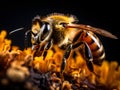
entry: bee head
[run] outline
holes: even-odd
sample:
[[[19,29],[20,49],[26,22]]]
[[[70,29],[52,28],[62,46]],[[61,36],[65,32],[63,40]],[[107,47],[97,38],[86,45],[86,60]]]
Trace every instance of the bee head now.
[[[32,24],[32,29],[31,27],[32,32],[32,36],[31,40],[32,44],[39,44],[41,42],[45,42],[49,40],[51,36],[52,32],[51,25],[50,26],[49,22],[42,21],[40,17],[41,16],[37,16],[33,19]]]

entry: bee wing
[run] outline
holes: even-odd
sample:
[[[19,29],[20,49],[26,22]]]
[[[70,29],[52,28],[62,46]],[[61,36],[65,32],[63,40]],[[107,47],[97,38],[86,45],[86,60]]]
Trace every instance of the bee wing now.
[[[116,36],[109,32],[103,29],[93,27],[89,25],[79,24],[70,24],[65,27],[72,28],[77,28],[89,31],[91,31],[98,34],[111,38],[116,39],[118,39]]]

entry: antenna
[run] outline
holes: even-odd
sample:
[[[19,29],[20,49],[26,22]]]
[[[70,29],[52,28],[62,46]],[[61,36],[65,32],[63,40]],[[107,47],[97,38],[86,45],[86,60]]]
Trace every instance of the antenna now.
[[[9,31],[9,35],[10,35],[18,31],[20,31],[24,29],[23,27],[21,28],[19,28],[14,30],[10,32]]]

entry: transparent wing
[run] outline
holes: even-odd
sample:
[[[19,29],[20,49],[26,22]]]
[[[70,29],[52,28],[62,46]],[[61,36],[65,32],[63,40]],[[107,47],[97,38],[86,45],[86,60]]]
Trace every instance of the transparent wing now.
[[[109,32],[103,29],[98,28],[90,26],[91,25],[78,24],[70,24],[65,27],[70,28],[77,28],[85,30],[94,32],[95,33],[99,34],[103,36],[115,39],[118,39],[116,36]]]

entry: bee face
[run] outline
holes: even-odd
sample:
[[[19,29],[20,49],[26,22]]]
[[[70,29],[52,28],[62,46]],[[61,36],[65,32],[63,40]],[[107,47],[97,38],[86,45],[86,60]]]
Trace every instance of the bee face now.
[[[39,16],[37,16],[33,19],[32,24],[32,28],[31,29],[34,34],[38,34],[36,33],[40,32],[41,24],[41,20]]]

